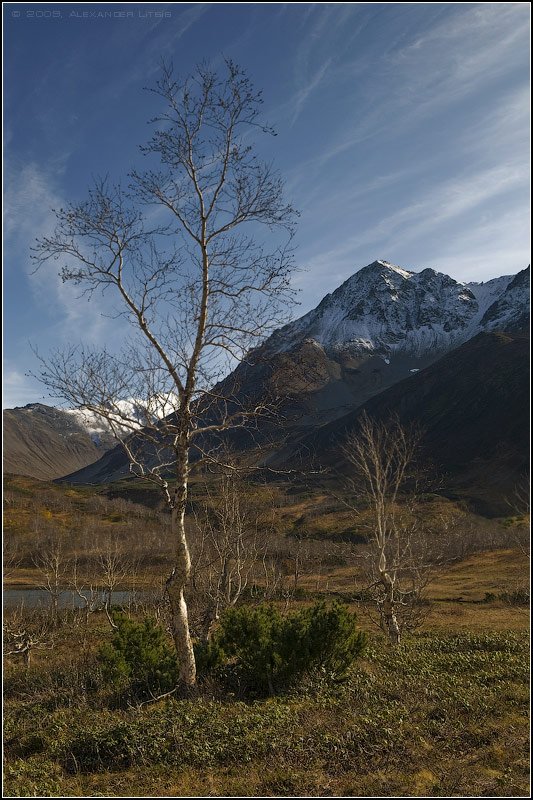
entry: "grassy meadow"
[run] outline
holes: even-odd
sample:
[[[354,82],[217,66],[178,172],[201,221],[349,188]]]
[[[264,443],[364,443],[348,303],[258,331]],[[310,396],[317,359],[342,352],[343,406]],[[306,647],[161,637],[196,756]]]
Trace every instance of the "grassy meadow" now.
[[[9,796],[419,796],[529,796],[528,723],[529,652],[526,595],[528,565],[523,543],[523,519],[491,520],[463,516],[471,543],[437,571],[427,588],[422,625],[391,647],[358,594],[358,531],[351,530],[349,514],[322,492],[289,494],[279,487],[269,490],[278,510],[272,537],[280,573],[268,599],[284,611],[307,606],[317,598],[345,600],[368,637],[366,648],[341,679],[321,669],[304,675],[294,686],[272,697],[251,697],[239,685],[210,674],[201,677],[195,697],[174,694],[153,702],[123,696],[105,680],[98,652],[113,637],[105,611],[60,610],[26,665],[18,656],[4,658],[4,792]],[[147,614],[165,622],[157,591],[171,562],[171,546],[166,537],[167,521],[155,498],[126,484],[108,489],[57,486],[19,477],[5,479],[6,585],[12,589],[45,585],[40,556],[52,542],[61,543],[63,585],[71,585],[74,563],[81,588],[105,581],[102,554],[110,541],[124,557],[116,588],[146,591],[133,599],[126,611],[136,620]],[[295,570],[295,531],[306,531],[309,542]],[[428,501],[428,513],[453,512],[447,501],[437,497]],[[50,611],[46,608],[29,613],[28,625],[38,626]],[[192,499],[199,502],[201,487],[195,487]],[[195,603],[191,602],[191,620],[195,624]]]

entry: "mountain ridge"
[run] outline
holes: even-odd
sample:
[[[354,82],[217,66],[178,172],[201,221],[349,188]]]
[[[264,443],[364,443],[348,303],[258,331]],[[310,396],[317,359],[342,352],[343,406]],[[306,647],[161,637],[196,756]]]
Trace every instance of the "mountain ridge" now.
[[[97,460],[116,444],[113,436],[101,426],[95,426],[93,421],[84,421],[82,415],[78,412],[60,409],[40,403],[32,403],[3,411],[3,464],[5,472],[25,475],[42,480],[52,480],[79,469]]]
[[[480,333],[495,330],[518,331],[526,325],[529,308],[529,267],[514,275],[501,276],[482,283],[463,283],[429,268],[416,273],[380,259],[357,271],[305,315],[277,330],[225,379],[217,387],[217,392],[232,397],[237,393],[251,403],[268,395],[278,398],[282,422],[264,426],[258,436],[245,431],[235,434],[233,444],[237,449],[252,450],[258,443],[270,449],[268,456],[326,424],[341,418],[411,375],[415,375]],[[58,476],[76,482],[105,482],[129,475],[129,463],[118,445],[98,459]]]
[[[500,301],[511,284],[515,283],[516,292],[506,309],[510,317],[520,316],[528,307],[528,296],[524,280],[517,281],[520,275],[527,279],[529,267],[515,275],[503,276],[481,283],[464,283],[429,268],[414,272],[382,260],[376,260],[353,274],[331,293],[326,295],[314,309],[274,332],[260,349],[270,354],[290,350],[307,339],[315,340],[332,357],[344,354],[357,358],[373,353],[386,358],[403,351],[417,356],[453,348],[482,330],[490,330],[495,325],[506,327],[505,307],[498,316],[490,314],[492,307]]]
[[[506,498],[511,498],[515,487],[528,471],[529,336],[525,333],[509,333],[491,331],[478,334],[425,369],[399,382],[344,416],[314,430],[271,459],[270,464],[277,469],[331,467],[342,472],[349,468],[340,446],[347,436],[356,431],[364,411],[373,419],[384,421],[394,415],[405,425],[415,423],[422,431],[422,451],[438,471],[446,475],[445,489],[470,497],[482,512],[508,513]]]

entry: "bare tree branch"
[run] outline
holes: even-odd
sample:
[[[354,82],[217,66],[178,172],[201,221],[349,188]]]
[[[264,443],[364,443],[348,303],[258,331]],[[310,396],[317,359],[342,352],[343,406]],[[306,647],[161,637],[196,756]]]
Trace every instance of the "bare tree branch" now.
[[[172,613],[171,625],[183,684],[195,684],[195,664],[184,593],[192,564],[184,525],[193,445],[209,452],[208,436],[246,425],[267,412],[262,402],[250,402],[229,382],[223,391],[219,380],[286,317],[287,304],[292,298],[290,276],[293,265],[292,239],[297,213],[283,198],[283,182],[271,165],[262,162],[254,151],[250,133],[273,133],[260,119],[262,97],[236,63],[226,59],[221,75],[202,63],[189,78],[176,78],[171,64],[162,64],[161,76],[152,90],[164,102],[164,108],[153,121],[157,128],[141,152],[160,161],[160,168],[132,171],[128,190],[97,179],[86,200],[56,211],[56,231],[38,240],[32,252],[37,267],[51,260],[62,260],[62,280],[74,283],[89,300],[101,295],[113,302],[113,314],[124,321],[124,345],[100,350],[74,345],[41,360],[39,376],[52,395],[72,407],[84,409],[101,417],[125,449],[132,473],[159,485],[171,514],[175,554],[174,567],[166,585]],[[165,224],[151,225],[154,213],[167,216]],[[219,397],[209,393],[218,382]]]

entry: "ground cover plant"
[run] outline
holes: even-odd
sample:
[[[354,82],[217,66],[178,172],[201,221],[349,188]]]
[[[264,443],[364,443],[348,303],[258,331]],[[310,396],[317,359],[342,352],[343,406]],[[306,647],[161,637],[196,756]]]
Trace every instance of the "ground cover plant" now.
[[[343,532],[347,520],[322,494],[283,498],[280,528],[272,542],[277,572],[269,598],[253,581],[233,609],[219,619],[210,639],[225,655],[208,651],[204,662],[198,657],[202,679],[194,697],[172,690],[173,676],[165,669],[167,648],[172,649],[160,598],[131,601],[119,615],[97,606],[91,610],[60,607],[52,619],[48,607],[6,613],[6,619],[41,635],[29,661],[13,654],[4,660],[4,790],[10,796],[122,796],[133,789],[137,796],[247,795],[368,796],[520,796],[528,794],[528,715],[527,562],[522,549],[513,547],[508,526],[485,521],[462,538],[450,564],[430,583],[425,623],[393,647],[367,614],[354,567],[359,545],[344,535],[334,542],[334,527]],[[133,576],[140,587],[150,585],[152,537],[162,521],[153,505],[132,503],[126,486],[109,488],[105,495],[95,488],[73,489],[8,478],[6,543],[16,545],[9,554],[9,586],[40,586],[39,569],[31,558],[30,547],[44,549],[51,533],[63,541],[65,556],[76,564],[87,585],[100,564],[99,541],[90,534],[100,519],[102,539],[118,530],[119,553],[145,555]],[[232,623],[239,619],[258,634],[265,633],[285,655],[285,667],[274,674],[272,695],[260,661],[251,661]],[[335,617],[328,617],[340,596],[343,600],[336,617],[346,660],[333,648],[333,668],[309,636],[305,660],[297,657],[314,622],[335,629]],[[332,532],[326,539],[307,539],[300,535],[323,512]],[[290,639],[299,643],[291,658],[284,649]],[[133,575],[125,574],[118,586],[129,590]],[[357,649],[359,631],[366,632],[366,649]],[[449,507],[441,497],[433,501],[439,513]]]
[[[127,785],[135,786],[138,796],[213,794],[338,795],[371,795],[376,794],[509,796],[526,795],[528,774],[527,713],[528,641],[523,631],[502,633],[439,633],[428,631],[408,639],[397,648],[392,648],[380,637],[372,639],[363,657],[354,662],[341,682],[318,670],[300,681],[290,690],[275,697],[244,701],[218,693],[211,682],[193,699],[169,697],[152,704],[112,708],[106,703],[103,683],[82,691],[83,670],[78,671],[79,693],[60,698],[49,677],[35,681],[42,668],[18,682],[8,679],[5,718],[5,790],[9,796],[120,794]]]

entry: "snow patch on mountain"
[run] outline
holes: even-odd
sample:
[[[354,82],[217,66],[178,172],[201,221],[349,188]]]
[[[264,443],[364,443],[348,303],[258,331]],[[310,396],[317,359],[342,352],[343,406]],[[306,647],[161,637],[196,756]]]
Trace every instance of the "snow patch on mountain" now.
[[[77,409],[65,409],[65,413],[71,416],[77,424],[85,430],[92,438],[99,435],[99,434],[111,432],[110,426],[106,421],[104,425],[104,419],[93,412],[87,410]]]
[[[384,260],[378,260],[355,273],[332,293],[325,296],[316,308],[275,332],[265,344],[264,351],[269,354],[291,351],[310,339],[314,340],[333,358],[340,361],[345,356],[360,358],[373,354],[381,356],[387,364],[391,356],[402,353],[420,358],[432,353],[444,352],[460,345],[482,330],[494,330],[496,326],[505,328],[508,322],[522,317],[525,307],[529,308],[529,294],[524,281],[516,283],[517,276],[505,276],[482,283],[463,283],[429,268],[416,272],[405,269]],[[515,283],[513,294],[508,292]]]
[[[483,329],[491,331],[502,329],[512,332],[528,327],[529,321],[530,279],[530,271],[529,267],[512,278],[504,291],[484,312],[481,322]]]
[[[149,422],[154,423],[170,414],[176,410],[178,401],[177,396],[171,394],[167,396],[154,398],[150,403],[136,399],[130,400],[119,400],[115,402],[113,408],[105,409],[105,413],[101,414],[87,409],[65,409],[65,413],[69,414],[89,435],[94,436],[117,433],[121,436],[141,428]]]

